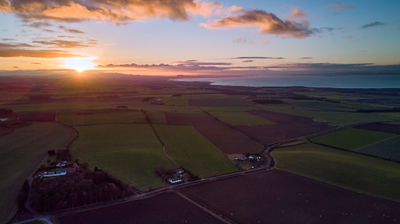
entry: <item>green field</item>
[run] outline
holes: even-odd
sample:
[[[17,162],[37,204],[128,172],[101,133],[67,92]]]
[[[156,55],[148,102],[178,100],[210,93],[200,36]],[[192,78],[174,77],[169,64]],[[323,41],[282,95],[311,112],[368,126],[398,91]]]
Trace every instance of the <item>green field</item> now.
[[[398,201],[400,202],[400,164],[349,152],[342,151],[322,146],[311,144],[304,144],[297,146],[277,149],[272,152],[272,155],[276,161],[278,168],[286,170],[315,179],[356,191],[378,196]]]
[[[146,111],[146,114],[152,123],[157,124],[164,124],[166,123],[166,119],[165,114],[163,111]]]
[[[312,138],[312,142],[336,147],[344,149],[353,150],[388,138],[395,136],[394,134],[374,131],[360,129],[352,128],[347,128],[335,131],[325,135]]]
[[[94,111],[92,112],[85,112],[81,113],[73,112],[66,112],[58,113],[57,117],[59,122],[69,125],[73,126],[86,125],[105,124],[122,123],[146,123],[145,117],[143,113],[139,111],[113,111],[109,112],[105,111],[105,112]]]
[[[24,182],[31,174],[35,172],[39,165],[46,156],[48,150],[63,148],[73,136],[73,130],[61,125],[53,123],[35,123],[29,126],[17,129],[10,134],[0,137],[0,191],[3,192],[0,201],[0,223],[4,223],[12,217],[15,213],[17,208],[16,199],[19,192]]]
[[[400,112],[372,113],[363,113],[347,112],[325,111],[306,110],[302,109],[296,108],[290,105],[259,105],[258,107],[264,110],[294,115],[306,117],[313,118],[318,121],[323,121],[331,123],[340,126],[357,124],[364,123],[378,122],[389,121],[400,121]]]
[[[247,126],[266,125],[270,125],[275,123],[244,111],[213,111],[208,113],[217,118],[221,121],[234,126]]]
[[[376,144],[369,145],[365,147],[363,147],[357,150],[359,152],[365,153],[370,155],[377,156],[382,158],[389,159],[400,162],[400,136],[383,141]]]
[[[234,165],[213,145],[195,129],[190,126],[155,125],[155,127],[159,135],[166,146],[167,153],[176,161],[195,175],[201,177],[207,177],[237,171]]]
[[[79,134],[79,138],[75,141],[71,147],[72,154],[82,162],[87,162],[92,167],[96,166],[105,170],[116,177],[128,183],[141,190],[146,190],[159,187],[163,185],[161,178],[154,172],[158,168],[172,168],[175,166],[162,154],[162,148],[155,135],[149,125],[145,124],[116,124],[114,125],[104,125],[82,126],[77,127]]]

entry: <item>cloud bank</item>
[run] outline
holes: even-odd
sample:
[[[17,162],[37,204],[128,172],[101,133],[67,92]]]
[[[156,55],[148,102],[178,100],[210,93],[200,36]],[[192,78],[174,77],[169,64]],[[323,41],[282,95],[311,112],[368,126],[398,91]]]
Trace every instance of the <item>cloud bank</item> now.
[[[28,21],[42,19],[67,21],[68,22],[87,20],[100,20],[111,21],[117,23],[123,23],[133,20],[149,18],[168,18],[174,20],[188,20],[191,15],[201,15],[205,17],[212,15],[216,11],[222,8],[221,3],[211,2],[203,2],[191,0],[0,0],[0,12],[13,13]]]

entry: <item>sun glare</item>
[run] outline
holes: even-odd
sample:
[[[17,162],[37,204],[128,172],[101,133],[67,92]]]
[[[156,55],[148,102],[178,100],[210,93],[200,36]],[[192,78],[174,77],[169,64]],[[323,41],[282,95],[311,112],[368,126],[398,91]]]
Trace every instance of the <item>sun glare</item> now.
[[[92,62],[98,58],[93,56],[91,57],[78,57],[64,58],[63,60],[63,64],[61,65],[63,68],[72,69],[76,70],[78,72],[82,72],[86,70],[94,69],[95,68],[97,64]]]

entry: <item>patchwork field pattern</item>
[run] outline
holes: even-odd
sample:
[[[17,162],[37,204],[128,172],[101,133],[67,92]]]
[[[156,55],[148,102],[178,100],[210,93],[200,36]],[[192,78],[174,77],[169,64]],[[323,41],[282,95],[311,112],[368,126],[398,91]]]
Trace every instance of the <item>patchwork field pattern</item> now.
[[[252,140],[247,136],[240,132],[217,120],[213,117],[204,113],[186,113],[166,112],[167,123],[173,125],[190,125],[194,127],[204,136],[212,143],[225,153],[229,154],[240,153],[258,153],[262,151],[264,147],[260,144]]]
[[[145,117],[143,113],[139,111],[105,111],[99,110],[97,111],[92,111],[70,112],[63,112],[58,114],[58,120],[63,123],[69,125],[73,126],[86,125],[105,124],[126,123],[146,123]]]
[[[241,131],[250,136],[256,139],[260,142],[266,145],[272,144],[284,140],[304,136],[305,136],[334,128],[326,123],[316,122],[309,118],[302,117],[278,113],[266,111],[258,110],[256,111],[252,111],[251,113],[271,121],[275,123],[274,125],[252,126],[242,126],[238,127]]]
[[[275,123],[258,116],[257,116],[245,111],[211,111],[213,112],[208,112],[213,116],[217,118],[217,119],[230,125],[237,126],[251,126],[266,125],[270,125]]]
[[[356,191],[378,196],[398,201],[400,202],[400,170],[400,164],[364,155],[344,151],[313,144],[305,144],[301,145],[276,149],[271,153],[276,162],[278,168],[286,170],[319,180],[325,182],[336,185]]]

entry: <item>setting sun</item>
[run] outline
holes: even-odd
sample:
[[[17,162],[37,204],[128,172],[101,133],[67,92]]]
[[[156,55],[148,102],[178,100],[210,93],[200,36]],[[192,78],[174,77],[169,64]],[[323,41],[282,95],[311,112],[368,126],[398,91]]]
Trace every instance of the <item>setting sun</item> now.
[[[61,67],[69,69],[73,69],[77,71],[78,72],[82,72],[86,70],[94,69],[95,68],[97,64],[93,62],[93,61],[97,59],[99,57],[90,56],[92,57],[78,57],[64,58]]]

